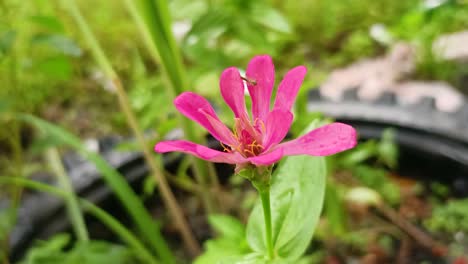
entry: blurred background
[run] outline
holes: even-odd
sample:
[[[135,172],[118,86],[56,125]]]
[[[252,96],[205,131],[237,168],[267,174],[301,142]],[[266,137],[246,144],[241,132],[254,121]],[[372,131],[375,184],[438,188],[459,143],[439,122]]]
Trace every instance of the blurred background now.
[[[269,53],[274,59],[280,77],[286,69],[299,64],[308,65],[309,73],[303,89],[309,89],[323,83],[332,71],[364,59],[375,58],[388,55],[396,43],[403,42],[415,49],[408,56],[412,56],[410,79],[444,81],[459,90],[467,89],[463,78],[466,74],[466,33],[460,37],[454,47],[461,50],[456,54],[434,54],[433,44],[442,37],[466,30],[468,22],[468,9],[464,1],[355,1],[296,1],[289,3],[281,1],[169,1],[173,23],[172,28],[183,54],[190,81],[190,88],[210,98],[218,96],[218,77],[223,68],[234,65],[241,67],[255,54]],[[2,5],[1,28],[1,92],[2,104],[21,111],[36,113],[52,121],[62,124],[81,136],[105,135],[111,132],[126,130],[120,113],[115,108],[114,98],[102,82],[102,74],[90,55],[75,24],[68,14],[53,1],[32,1],[26,6],[20,1],[3,0]],[[164,101],[160,69],[152,61],[140,38],[139,32],[122,3],[107,1],[98,2],[82,0],[78,4],[125,84],[133,107],[138,114],[139,121],[144,128],[154,128],[163,118],[167,111],[156,111]],[[170,104],[163,104],[168,112],[174,109]],[[397,68],[409,67],[402,62]],[[389,72],[401,69],[385,68]]]
[[[147,45],[147,36],[142,32],[123,1],[103,1],[77,0],[78,7],[117,75],[128,97],[128,104],[151,147],[158,139],[178,136],[178,114],[172,104],[173,91],[191,90],[209,98],[224,120],[232,118],[220,99],[218,79],[222,70],[230,66],[243,68],[254,55],[270,53],[275,63],[277,84],[288,69],[298,65],[307,65],[308,72],[296,105],[296,121],[291,133],[295,136],[317,118],[330,117],[356,125],[361,134],[362,142],[355,151],[330,159],[330,170],[338,176],[330,192],[338,207],[328,206],[324,216],[334,220],[329,220],[334,239],[318,234],[313,246],[319,254],[309,263],[352,263],[343,260],[357,259],[364,263],[376,263],[384,259],[404,262],[406,255],[417,255],[414,260],[438,263],[438,256],[448,254],[414,253],[417,248],[429,247],[410,235],[395,224],[397,243],[376,231],[360,242],[359,236],[368,229],[354,229],[362,219],[352,223],[343,223],[342,213],[349,209],[345,201],[350,175],[379,195],[399,217],[427,230],[436,239],[455,244],[451,261],[468,247],[464,235],[468,230],[468,200],[463,199],[468,193],[467,169],[468,115],[465,96],[468,92],[468,2],[464,0],[415,0],[401,1],[371,0],[299,0],[295,1],[261,0],[252,1],[240,0],[172,0],[167,3],[171,21],[170,25],[185,73],[184,87],[169,89],[165,56]],[[87,39],[68,10],[66,1],[34,0],[0,0],[0,176],[31,177],[50,184],[51,161],[44,153],[44,149],[57,145],[53,136],[45,139],[32,126],[12,118],[13,113],[31,114],[58,126],[83,140],[87,149],[103,153],[107,151],[139,153],[141,149],[131,140],[133,133],[118,105],[119,93],[106,72],[95,59]],[[10,241],[16,223],[9,216],[11,201],[21,201],[21,194],[16,188],[0,186],[0,245],[4,253],[0,255],[0,263],[14,262],[26,255],[32,242]],[[142,200],[159,195],[153,178],[141,176],[136,188]],[[60,157],[68,173],[84,161],[67,148],[60,148]],[[240,181],[225,175],[220,180],[225,189],[242,190]],[[191,193],[183,188],[192,181],[186,175],[172,184],[178,193]],[[80,193],[81,183],[76,179],[74,188]],[[351,213],[364,213],[353,204]],[[207,239],[208,234],[197,234],[199,240]],[[55,231],[47,231],[42,238],[51,236]],[[21,202],[16,202],[13,208],[22,208]],[[238,216],[244,209],[234,208]],[[373,241],[379,241],[375,247],[371,247]]]

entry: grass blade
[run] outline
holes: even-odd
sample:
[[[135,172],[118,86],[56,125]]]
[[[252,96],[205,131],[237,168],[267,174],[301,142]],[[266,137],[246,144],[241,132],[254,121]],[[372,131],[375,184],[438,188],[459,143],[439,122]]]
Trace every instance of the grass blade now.
[[[56,148],[51,148],[46,151],[46,155],[48,160],[61,188],[65,191],[66,197],[64,197],[65,202],[70,219],[71,219],[72,225],[78,239],[82,242],[89,242],[89,237],[88,233],[83,216],[79,207],[77,199],[69,178],[64,169],[60,159],[59,154]]]
[[[96,167],[108,185],[115,193],[128,212],[136,226],[141,236],[147,240],[164,263],[175,263],[175,259],[160,232],[159,228],[148,213],[142,202],[130,187],[124,177],[111,166],[101,157],[97,154],[87,150],[78,138],[61,128],[36,117],[24,114],[19,116],[20,119],[40,129],[51,136],[59,142],[74,149],[87,159],[95,164]]]
[[[93,204],[84,199],[77,198],[78,203],[80,204],[84,211],[86,211],[98,219],[103,223],[131,247],[140,260],[144,261],[144,263],[157,264],[159,263],[148,251],[142,243],[124,226],[111,215]],[[69,194],[66,192],[57,188],[46,184],[23,178],[7,177],[0,177],[0,184],[20,186],[43,192],[62,198],[66,200]]]

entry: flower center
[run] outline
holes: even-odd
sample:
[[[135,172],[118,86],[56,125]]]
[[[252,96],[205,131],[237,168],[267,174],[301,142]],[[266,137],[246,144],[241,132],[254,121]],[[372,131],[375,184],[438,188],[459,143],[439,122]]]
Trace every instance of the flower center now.
[[[256,156],[260,154],[264,151],[264,146],[262,145],[262,141],[263,135],[265,131],[265,126],[261,120],[255,120],[253,126],[249,120],[236,119],[235,127],[233,132],[235,137],[237,140],[237,144],[228,146],[221,144],[226,152],[230,152],[235,151],[239,153],[245,157],[251,157]]]
[[[242,130],[240,134],[241,134],[240,138],[239,139],[240,146],[238,151],[246,157],[251,157],[259,155],[263,150],[263,146],[257,140],[257,139],[246,130]]]

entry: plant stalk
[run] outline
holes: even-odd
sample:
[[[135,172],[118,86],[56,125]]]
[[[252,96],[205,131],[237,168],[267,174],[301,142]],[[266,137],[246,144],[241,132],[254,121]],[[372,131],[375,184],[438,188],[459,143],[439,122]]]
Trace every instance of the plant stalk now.
[[[265,222],[266,240],[268,255],[268,256],[270,260],[274,258],[273,246],[272,235],[272,224],[271,215],[270,194],[270,188],[269,186],[259,191],[263,209],[264,220]]]
[[[157,185],[164,201],[169,210],[172,217],[178,229],[187,248],[192,255],[195,256],[199,254],[201,250],[199,245],[192,232],[182,212],[182,209],[178,203],[170,187],[162,170],[153,157],[151,151],[147,146],[146,141],[138,125],[135,117],[130,107],[129,101],[126,93],[121,85],[119,80],[115,80],[114,83],[117,88],[120,105],[137,140],[143,150],[143,154],[148,165],[149,165],[150,169],[158,184]]]
[[[79,207],[77,198],[75,195],[72,185],[68,176],[65,171],[60,159],[58,152],[56,148],[51,148],[46,151],[47,158],[51,166],[51,168],[56,176],[60,187],[65,191],[66,195],[64,198],[69,216],[71,220],[73,229],[79,241],[85,243],[89,241],[89,237],[88,233],[82,213]]]
[[[268,255],[269,260],[273,260],[275,256],[274,253],[272,235],[272,226],[270,198],[270,190],[271,180],[272,166],[267,167],[252,167],[240,172],[241,176],[249,180],[257,190],[259,193],[262,205],[264,218],[265,230],[265,239]]]
[[[171,30],[171,22],[167,0],[124,0],[125,4],[141,33],[145,43],[156,63],[161,65],[169,84],[167,85],[170,96],[174,99],[178,94],[182,93],[187,86],[187,80],[181,55]],[[203,204],[208,213],[215,213],[217,208],[213,203],[214,202],[210,188],[211,186],[216,191],[220,189],[218,180],[213,165],[198,159],[191,157],[192,166],[195,178],[203,190],[200,194]],[[203,140],[197,135],[190,121],[185,118],[179,117],[179,121],[187,139],[194,142],[202,143]]]
[[[191,254],[195,256],[200,253],[200,247],[191,230],[182,212],[182,210],[174,196],[160,167],[155,161],[149,148],[148,148],[142,131],[138,125],[136,118],[131,108],[127,94],[123,87],[121,82],[114,70],[108,58],[104,53],[98,42],[78,8],[76,4],[75,0],[64,0],[63,3],[70,11],[81,30],[85,39],[90,47],[92,53],[98,63],[104,72],[109,81],[111,81],[117,94],[120,106],[125,116],[130,127],[143,151],[144,158],[150,169],[152,174],[156,179],[158,183],[158,187],[164,202],[170,213],[180,233],[185,245]]]

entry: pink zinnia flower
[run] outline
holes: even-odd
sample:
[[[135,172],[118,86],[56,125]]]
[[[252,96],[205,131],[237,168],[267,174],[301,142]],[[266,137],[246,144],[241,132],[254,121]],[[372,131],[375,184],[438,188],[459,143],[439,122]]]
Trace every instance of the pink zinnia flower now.
[[[246,72],[246,78],[242,78],[238,70],[234,67],[226,68],[220,78],[221,93],[225,101],[235,114],[235,123],[232,131],[220,121],[210,103],[201,96],[191,92],[185,92],[178,96],[174,102],[176,107],[182,114],[206,128],[224,147],[224,151],[219,151],[191,142],[183,140],[162,141],[155,145],[155,151],[161,153],[177,151],[187,153],[208,161],[233,164],[237,165],[236,171],[250,164],[258,166],[266,166],[276,163],[284,156],[299,155],[326,156],[352,148],[356,145],[356,132],[353,127],[340,123],[329,124],[316,129],[296,139],[283,143],[279,143],[285,138],[293,120],[291,108],[307,71],[304,66],[298,66],[289,71],[279,85],[273,109],[270,109],[270,101],[274,85],[275,72],[271,57],[266,55],[254,57],[249,63]],[[244,88],[244,79],[247,85],[252,102],[252,114],[250,118],[245,105]]]

